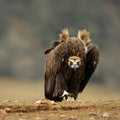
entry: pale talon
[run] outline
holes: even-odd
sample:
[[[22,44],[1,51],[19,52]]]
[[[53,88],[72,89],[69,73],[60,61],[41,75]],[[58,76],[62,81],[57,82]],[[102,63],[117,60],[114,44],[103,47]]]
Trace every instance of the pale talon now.
[[[69,94],[68,92],[64,90],[63,95],[62,93],[62,97],[63,97]]]
[[[74,97],[69,97],[68,95],[67,101],[74,102],[75,102]]]

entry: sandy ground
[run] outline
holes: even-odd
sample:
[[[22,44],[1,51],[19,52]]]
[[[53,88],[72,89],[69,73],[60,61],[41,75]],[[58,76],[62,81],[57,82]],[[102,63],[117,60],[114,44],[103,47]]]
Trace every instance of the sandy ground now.
[[[46,104],[35,103],[36,101],[41,99],[44,98],[44,90],[43,81],[26,82],[22,82],[7,80],[1,80],[0,83],[0,120],[120,120],[120,94],[116,92],[111,91],[103,86],[99,86],[94,84],[88,84],[88,85],[82,94],[79,95],[77,101],[75,102],[68,102],[66,101],[60,102],[53,104],[48,105]]]
[[[15,102],[8,101],[4,102],[6,101],[0,103],[0,119],[3,120],[120,120],[120,100],[97,100],[93,101],[83,101],[69,102],[65,101],[58,103],[46,105],[47,104],[39,104],[27,102],[23,102],[13,101]]]

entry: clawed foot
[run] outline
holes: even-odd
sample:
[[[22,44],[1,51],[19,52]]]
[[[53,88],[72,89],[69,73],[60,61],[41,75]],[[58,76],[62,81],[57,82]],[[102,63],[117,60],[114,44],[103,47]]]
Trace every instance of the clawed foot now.
[[[64,90],[63,94],[62,95],[63,98],[65,98],[65,100],[70,101],[75,101],[74,98],[74,94],[70,93],[68,93],[68,92]]]

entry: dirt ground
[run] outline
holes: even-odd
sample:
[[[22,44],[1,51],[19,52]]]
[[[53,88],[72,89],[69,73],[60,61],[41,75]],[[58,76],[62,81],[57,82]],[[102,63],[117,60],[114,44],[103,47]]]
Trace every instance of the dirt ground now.
[[[7,79],[0,79],[0,120],[120,120],[120,96],[119,91],[117,92],[107,88],[108,87],[92,84],[90,84],[89,83],[81,95],[80,93],[76,102],[70,102],[64,101],[59,103],[51,104],[50,105],[44,104],[36,103],[36,101],[42,99],[40,98],[44,98],[44,85],[43,81],[23,82],[19,80],[18,81],[14,80]]]
[[[69,102],[65,101],[47,105],[48,104],[42,104],[33,102],[29,102],[11,101],[4,101],[0,103],[0,120],[120,120],[120,100],[96,100],[94,101],[83,101]]]

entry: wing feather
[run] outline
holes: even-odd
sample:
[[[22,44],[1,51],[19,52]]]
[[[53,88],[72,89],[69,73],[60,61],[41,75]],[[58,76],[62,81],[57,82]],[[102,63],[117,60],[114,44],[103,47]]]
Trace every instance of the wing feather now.
[[[81,82],[79,92],[82,92],[90,79],[96,68],[99,60],[99,47],[96,45],[90,45],[88,48],[88,52],[86,56],[86,61],[85,76],[84,78]]]
[[[45,88],[44,86],[45,90],[45,97],[49,99],[52,99],[55,86],[56,75],[59,73],[62,66],[63,60],[65,55],[65,45],[63,42],[61,46],[61,44],[55,47],[51,52],[46,55],[45,71]],[[63,49],[64,51],[62,51]]]

